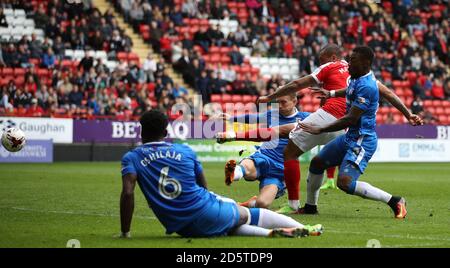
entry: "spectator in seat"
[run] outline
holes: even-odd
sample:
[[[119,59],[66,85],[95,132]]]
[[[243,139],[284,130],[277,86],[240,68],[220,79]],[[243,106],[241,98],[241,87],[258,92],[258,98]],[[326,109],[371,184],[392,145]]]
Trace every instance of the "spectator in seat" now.
[[[144,61],[142,68],[143,68],[144,74],[146,76],[146,80],[149,82],[154,82],[155,80],[154,74],[157,70],[157,66],[156,62],[152,57],[150,52],[147,57]]]
[[[249,95],[258,95],[258,92],[257,92],[255,83],[253,82],[251,78],[251,74],[250,73],[246,73],[245,75],[245,79],[243,81],[244,86],[243,89],[243,93]]]
[[[239,25],[237,30],[234,34],[234,40],[238,46],[245,46],[248,41],[249,38],[245,29],[243,29],[241,25]]]
[[[418,115],[424,111],[423,104],[423,102],[420,96],[415,96],[415,97],[412,103],[411,104],[411,112]]]
[[[200,77],[197,80],[196,85],[196,89],[198,93],[202,95],[202,97],[203,105],[208,103],[210,102],[211,92],[210,83],[209,79],[205,70],[204,69],[201,73]]]
[[[44,110],[39,106],[38,105],[38,100],[35,98],[34,97],[31,101],[31,105],[28,108],[26,112],[26,115],[32,117],[40,117],[44,115]]]
[[[171,42],[172,42],[168,33],[166,32],[165,32],[159,41],[160,43],[160,52],[164,58],[165,60],[170,62],[172,55],[172,46]]]
[[[83,69],[84,73],[86,73],[93,67],[94,61],[93,56],[93,52],[91,51],[86,50],[85,53],[85,55],[80,62],[78,66],[78,69]]]
[[[168,85],[166,84],[171,84],[173,87],[174,83],[172,79],[168,74],[168,72],[166,68],[162,73],[161,78],[161,80],[164,86]]]
[[[192,50],[194,46],[194,42],[191,40],[190,35],[188,32],[185,32],[183,36],[182,43],[182,45],[183,49]]]
[[[176,26],[181,26],[183,23],[183,18],[180,6],[179,5],[175,5],[174,9],[170,12],[169,16],[171,20],[172,21],[173,21]]]
[[[244,57],[240,52],[238,46],[234,45],[233,44],[232,50],[227,54],[229,55],[231,59],[231,63],[234,65],[241,65],[243,63]]]
[[[175,83],[172,89],[172,94],[175,99],[178,98],[185,98],[187,97],[189,93],[188,92],[185,88],[181,86],[177,83]],[[168,85],[170,85],[169,83]]]
[[[226,66],[219,65],[218,68],[221,73],[221,75],[225,81],[232,83],[235,79],[236,81],[236,72],[232,69],[231,69],[229,65],[224,65]]]
[[[62,40],[62,38],[61,36],[57,36],[54,41],[53,44],[52,48],[56,57],[60,60],[61,60],[64,58],[65,54],[65,46]]]
[[[207,32],[211,40],[212,44],[216,45],[217,46],[222,46],[223,43],[227,41],[224,40],[224,35],[219,29],[219,25],[217,24],[213,24],[208,30]]]
[[[301,52],[301,55],[299,59],[299,70],[300,76],[304,76],[305,75],[310,74],[312,69],[310,63],[310,59],[309,55],[308,48],[304,47]]]
[[[169,62],[173,63],[177,62],[182,56],[182,49],[183,51],[182,42],[180,41],[174,41],[176,42],[172,42],[171,47],[172,56],[171,57],[171,61]]]
[[[133,2],[132,5],[131,9],[129,13],[131,23],[136,31],[139,29],[139,25],[143,22],[144,14],[143,8],[140,6],[138,2]]]
[[[31,66],[31,65],[29,61],[30,57],[30,52],[26,48],[24,45],[19,45],[18,50],[18,60],[17,58],[19,65],[15,67],[28,68]]]
[[[69,93],[68,98],[69,104],[75,105],[80,107],[83,99],[83,94],[80,90],[78,85],[74,85],[73,90]]]
[[[450,102],[450,77],[449,77],[445,80],[444,85],[444,89],[445,95],[448,101],[449,100]]]
[[[222,94],[226,93],[226,91],[227,81],[222,78],[222,73],[220,72],[212,72],[212,78],[211,85],[212,93],[215,94]]]
[[[45,68],[53,68],[55,64],[56,59],[54,54],[52,48],[49,47],[44,55],[43,54],[42,61],[42,66]]]
[[[262,56],[266,56],[270,48],[270,44],[267,41],[267,36],[265,35],[261,35],[260,37],[255,39],[254,41],[253,48],[253,52],[254,54],[258,54]]]
[[[183,14],[191,18],[195,18],[198,13],[198,7],[196,1],[192,0],[187,0],[182,4],[182,8],[181,10]]]
[[[34,20],[36,28],[45,28],[49,21],[49,17],[46,14],[46,12],[43,4],[40,4],[37,11],[34,16]]]
[[[34,80],[32,76],[28,76],[26,82],[24,86],[25,91],[29,93],[34,96],[37,90],[37,85]]]
[[[444,89],[442,81],[440,78],[436,78],[434,81],[431,91],[431,93],[432,97],[436,99],[441,99],[442,101],[445,97]]]
[[[0,27],[4,27],[7,28],[8,26],[8,24],[6,18],[4,14],[3,8],[1,6],[0,8]]]
[[[209,51],[209,47],[211,43],[211,40],[208,34],[206,29],[202,27],[199,31],[194,34],[194,43],[202,47],[202,48],[206,53]]]

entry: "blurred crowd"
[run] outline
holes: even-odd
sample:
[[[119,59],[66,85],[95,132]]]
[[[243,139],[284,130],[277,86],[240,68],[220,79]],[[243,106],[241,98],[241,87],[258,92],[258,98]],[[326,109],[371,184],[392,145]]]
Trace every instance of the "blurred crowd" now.
[[[118,27],[117,22],[111,12],[100,13],[89,0],[83,1],[84,5],[69,6],[65,1],[50,0],[48,5],[33,6],[29,1],[8,1],[1,3],[2,8],[24,8],[29,17],[34,19],[37,28],[45,29],[45,39],[39,40],[33,35],[24,37],[18,42],[2,42],[0,65],[4,67],[18,67],[27,68],[24,87],[16,85],[11,81],[1,87],[3,108],[33,107],[36,103],[43,111],[64,110],[70,113],[85,108],[88,114],[100,116],[125,114],[129,116],[153,107],[168,109],[175,103],[190,103],[187,90],[174,83],[165,70],[166,64],[173,64],[174,69],[181,73],[186,83],[200,94],[206,103],[210,101],[211,94],[225,94],[266,95],[287,82],[278,75],[274,75],[268,80],[260,75],[237,74],[234,67],[248,64],[239,48],[248,47],[252,56],[295,58],[299,60],[299,77],[308,74],[319,65],[318,50],[329,41],[343,46],[346,53],[359,44],[367,44],[377,53],[373,68],[377,77],[389,85],[394,80],[408,80],[416,100],[435,99],[450,100],[448,0],[430,0],[424,1],[402,0],[383,1],[379,6],[363,0],[345,1],[304,1],[254,0],[238,1],[246,5],[246,16],[229,8],[229,0],[187,0],[183,1],[165,0],[110,0],[137,32],[143,24],[149,27],[149,41],[155,51],[163,56],[154,59],[150,56],[143,62],[120,62],[118,67],[110,70],[102,61],[95,60],[87,54],[75,69],[62,67],[66,49],[101,50],[107,51],[109,60],[117,60],[117,52],[129,52],[133,44],[131,39]],[[224,34],[216,24],[200,28],[196,33],[180,32],[180,27],[184,27],[186,18],[225,20],[238,20],[239,24],[236,31]],[[204,59],[212,46],[229,48],[230,63],[211,64]],[[35,68],[49,68],[52,72],[51,83],[42,85],[34,72]],[[307,17],[324,17],[328,20],[313,24]],[[8,26],[0,8],[0,27]]]

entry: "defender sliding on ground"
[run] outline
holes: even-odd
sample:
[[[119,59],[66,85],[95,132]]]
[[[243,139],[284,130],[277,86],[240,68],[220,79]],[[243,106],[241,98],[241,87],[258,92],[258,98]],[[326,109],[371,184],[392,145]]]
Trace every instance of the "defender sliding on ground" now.
[[[237,205],[235,201],[221,197],[207,190],[207,186],[201,163],[197,160],[197,156],[188,146],[163,142],[167,132],[168,120],[166,115],[156,110],[152,110],[143,114],[140,120],[141,126],[142,145],[124,155],[122,162],[122,174],[123,186],[120,201],[121,229],[121,237],[130,237],[130,229],[134,206],[134,189],[137,182],[155,215],[164,226],[167,234],[176,233],[185,237],[207,237],[211,236],[234,235],[277,237],[277,236],[290,237],[316,236],[322,233],[322,225],[306,226],[286,216],[264,209],[254,208],[250,209]]]

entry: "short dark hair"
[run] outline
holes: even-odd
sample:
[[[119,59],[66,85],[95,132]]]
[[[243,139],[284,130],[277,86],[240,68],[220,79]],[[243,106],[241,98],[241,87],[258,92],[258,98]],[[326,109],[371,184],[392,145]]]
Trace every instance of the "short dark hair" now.
[[[168,120],[167,115],[158,110],[151,110],[143,113],[140,119],[141,129],[141,135],[143,140],[150,141],[155,141],[165,137],[167,133],[166,129],[168,125],[169,121]]]
[[[321,53],[329,55],[334,55],[338,57],[338,58],[342,58],[342,51],[341,47],[335,44],[330,43],[321,48],[321,49],[319,53]]]
[[[368,60],[370,65],[372,65],[375,55],[373,51],[370,47],[366,46],[359,46],[355,48],[354,47],[353,52],[358,54],[362,56],[364,60],[365,59]]]

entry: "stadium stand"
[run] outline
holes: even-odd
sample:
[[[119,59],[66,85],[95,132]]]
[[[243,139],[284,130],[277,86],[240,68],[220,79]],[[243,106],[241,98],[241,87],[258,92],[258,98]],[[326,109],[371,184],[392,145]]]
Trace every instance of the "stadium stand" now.
[[[10,40],[2,40],[2,94],[2,111],[17,114],[30,104],[33,98],[20,102],[10,95],[11,77],[18,88],[30,79],[15,74],[15,68],[26,67],[25,73],[36,72],[46,73],[43,79],[49,90],[61,94],[57,86],[64,83],[63,69],[81,70],[80,65],[87,53],[108,70],[103,73],[90,74],[97,81],[107,80],[107,101],[100,98],[102,90],[88,90],[84,84],[81,88],[83,99],[80,105],[69,101],[69,106],[63,101],[54,108],[37,100],[47,115],[55,115],[54,110],[61,111],[64,116],[73,116],[77,109],[96,116],[116,116],[121,119],[136,115],[142,110],[157,107],[168,110],[173,103],[189,103],[188,90],[178,88],[162,69],[168,62],[181,74],[188,85],[201,95],[204,103],[217,102],[223,107],[230,102],[252,103],[260,95],[267,95],[291,79],[308,74],[318,66],[317,51],[326,43],[333,42],[343,46],[346,53],[358,44],[367,44],[376,51],[375,75],[393,89],[406,104],[425,117],[427,123],[450,124],[449,104],[450,97],[449,50],[448,2],[439,0],[421,1],[382,1],[381,5],[364,1],[269,1],[177,0],[163,1],[109,0],[114,7],[133,28],[162,57],[142,62],[131,52],[132,42],[118,27],[110,13],[100,14],[90,7],[84,13],[78,9],[64,12],[64,6],[57,1],[22,1],[21,8],[15,9],[3,3],[4,10],[0,15],[6,17],[7,27],[0,28]],[[28,62],[35,67],[15,65],[3,60],[13,53],[21,54],[21,33],[27,35],[31,32],[30,51],[32,42],[53,43],[55,66],[44,68],[44,56],[51,59],[51,52],[42,51],[37,58],[30,58]],[[377,123],[405,123],[399,112],[382,101],[377,118]],[[304,93],[300,101],[303,111],[314,111],[320,106],[319,101]],[[68,73],[69,81],[76,80],[78,76],[90,77],[85,73]],[[92,109],[92,101],[103,108]],[[55,23],[61,26],[61,32],[55,31]],[[57,49],[62,41],[64,53]],[[87,33],[83,29],[90,25],[102,25],[98,27],[87,27]],[[183,92],[181,99],[178,92]]]

